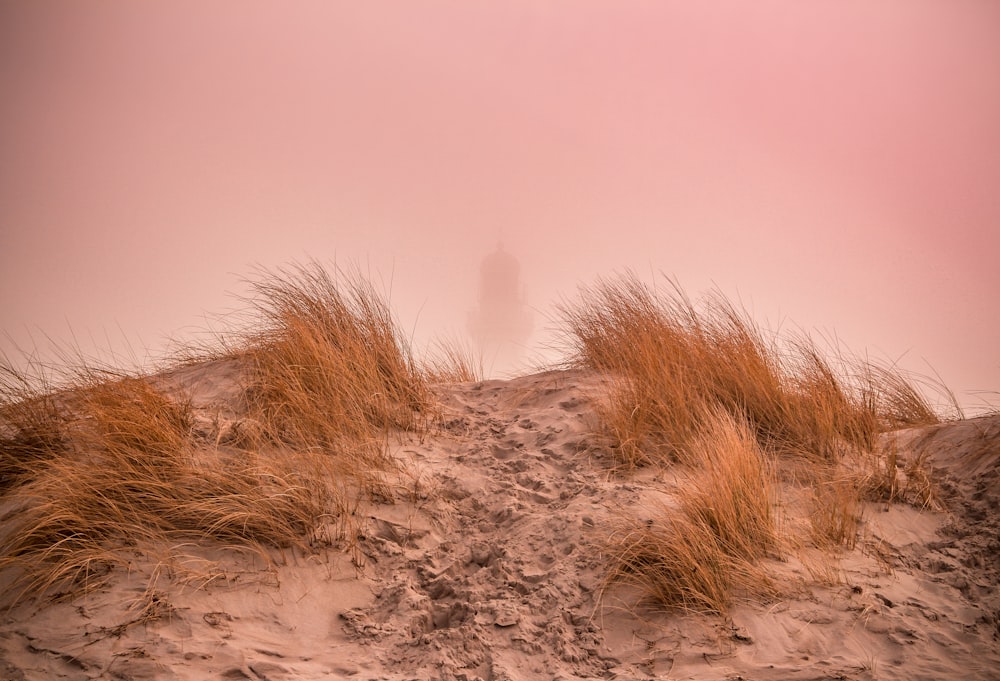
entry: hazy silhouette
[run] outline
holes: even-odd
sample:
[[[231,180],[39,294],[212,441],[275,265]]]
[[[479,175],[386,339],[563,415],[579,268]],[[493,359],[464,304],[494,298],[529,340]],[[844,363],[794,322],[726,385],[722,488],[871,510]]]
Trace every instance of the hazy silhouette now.
[[[485,370],[493,373],[511,370],[516,367],[532,330],[532,316],[525,304],[522,286],[520,282],[520,263],[498,243],[496,250],[484,258],[481,264],[477,308],[469,314],[468,329],[482,355]]]

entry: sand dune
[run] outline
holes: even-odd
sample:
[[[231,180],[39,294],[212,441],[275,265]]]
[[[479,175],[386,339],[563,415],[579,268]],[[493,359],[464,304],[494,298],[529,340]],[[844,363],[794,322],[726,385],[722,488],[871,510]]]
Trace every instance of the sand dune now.
[[[658,611],[628,585],[605,585],[606,562],[601,549],[617,517],[646,518],[652,500],[665,498],[686,479],[684,469],[613,474],[593,431],[594,403],[604,389],[600,376],[583,370],[558,370],[508,380],[434,387],[440,406],[427,432],[391,435],[391,450],[402,470],[391,479],[392,498],[366,502],[357,509],[354,540],[330,548],[272,550],[270,565],[256,555],[209,543],[185,548],[189,572],[168,561],[158,562],[155,547],[136,547],[129,570],[117,571],[107,587],[68,601],[28,600],[3,613],[0,623],[0,679],[425,679],[510,681],[564,679],[1000,679],[1000,535],[998,470],[1000,417],[994,416],[887,434],[905,461],[924,452],[939,490],[941,509],[869,503],[859,540],[851,551],[827,552],[792,542],[765,563],[779,588],[776,597],[739,603],[726,616]],[[206,442],[219,442],[240,423],[238,366],[223,360],[175,370],[156,379],[162,388],[188,394],[195,408],[195,433]],[[788,535],[803,520],[793,484],[785,482],[776,516]]]

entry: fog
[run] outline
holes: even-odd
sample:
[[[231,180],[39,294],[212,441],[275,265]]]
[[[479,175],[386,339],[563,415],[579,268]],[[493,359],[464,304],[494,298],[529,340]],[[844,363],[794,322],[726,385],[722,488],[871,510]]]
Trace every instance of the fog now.
[[[1000,392],[1000,267],[1000,5],[985,0],[793,1],[728,2],[468,1],[260,3],[112,2],[1,2],[0,19],[0,347],[17,363],[23,350],[45,356],[49,343],[150,359],[224,321],[256,270],[309,261],[358,267],[383,289],[418,354],[440,337],[468,338],[481,302],[481,264],[500,244],[518,264],[517,302],[531,312],[531,334],[516,340],[522,364],[558,356],[551,348],[553,305],[597,278],[630,269],[650,283],[673,276],[693,297],[716,287],[770,328],[801,329],[921,373],[937,373],[971,411]],[[515,360],[487,351],[489,371],[509,370]]]

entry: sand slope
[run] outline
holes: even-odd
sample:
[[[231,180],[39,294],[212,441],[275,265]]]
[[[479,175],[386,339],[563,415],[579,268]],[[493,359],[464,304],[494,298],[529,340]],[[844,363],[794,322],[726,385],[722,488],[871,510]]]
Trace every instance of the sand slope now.
[[[919,509],[899,504],[869,506],[864,534],[855,549],[838,557],[792,548],[768,566],[782,583],[782,595],[769,603],[739,605],[728,618],[656,612],[624,586],[602,591],[601,543],[619,515],[645,519],[649,501],[684,481],[684,471],[614,476],[589,435],[600,378],[581,371],[554,371],[515,379],[440,387],[442,412],[428,434],[396,437],[392,446],[405,471],[394,482],[395,498],[360,508],[358,540],[343,550],[273,552],[273,563],[216,546],[190,547],[187,567],[156,562],[156,546],[137,550],[132,571],[118,575],[110,588],[64,603],[24,602],[0,618],[0,679],[391,679],[502,680],[690,678],[703,679],[1000,679],[1000,524],[998,520],[1000,416],[894,433],[905,459],[925,450],[943,494],[944,510]],[[227,362],[214,362],[161,376],[162,385],[192,392],[202,438],[216,440],[239,419],[232,402],[239,373]],[[800,522],[792,494],[778,513],[790,531]]]

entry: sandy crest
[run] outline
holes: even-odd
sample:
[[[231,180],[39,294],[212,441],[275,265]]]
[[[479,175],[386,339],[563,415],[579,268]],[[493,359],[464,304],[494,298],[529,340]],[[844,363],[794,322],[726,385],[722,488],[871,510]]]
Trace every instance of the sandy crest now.
[[[868,506],[866,528],[855,550],[836,557],[792,546],[768,565],[782,586],[782,595],[767,604],[741,604],[726,618],[656,612],[624,586],[601,590],[605,564],[599,550],[617,516],[648,517],[649,500],[684,482],[684,471],[613,476],[592,436],[593,401],[601,392],[600,378],[581,371],[553,371],[515,379],[439,387],[441,415],[429,433],[395,439],[392,449],[403,465],[392,503],[371,503],[360,510],[357,542],[347,550],[273,553],[273,564],[216,546],[190,547],[190,572],[157,559],[157,546],[136,552],[132,571],[118,575],[109,588],[64,604],[23,603],[0,619],[0,678],[7,679],[419,679],[517,681],[563,679],[1000,679],[1000,617],[997,459],[1000,455],[1000,416],[896,434],[904,459],[925,452],[941,487],[945,510],[918,509],[900,504]],[[172,372],[162,384],[191,391],[205,440],[216,440],[239,420],[232,403],[240,371],[232,363],[217,362]],[[789,530],[802,521],[794,490],[788,489],[778,513]],[[154,616],[138,622],[141,606]]]

